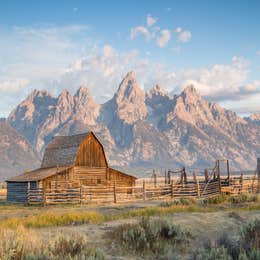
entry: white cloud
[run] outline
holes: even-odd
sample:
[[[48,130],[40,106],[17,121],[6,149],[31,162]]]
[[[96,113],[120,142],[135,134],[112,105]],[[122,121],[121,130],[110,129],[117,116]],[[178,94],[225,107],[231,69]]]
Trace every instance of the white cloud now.
[[[171,38],[171,31],[166,29],[161,31],[160,30],[160,35],[161,36],[157,37],[156,42],[159,47],[162,48],[166,47],[166,46],[170,40]]]
[[[260,51],[259,49],[256,53],[259,57],[260,55]]]
[[[153,17],[152,16],[148,14],[146,20],[147,27],[142,25],[131,28],[130,33],[130,39],[134,39],[141,35],[145,37],[145,38],[148,42],[152,40],[152,39],[156,39],[156,43],[160,48],[164,48],[167,45],[171,38],[171,31],[167,29],[162,29],[158,26],[154,26],[158,19]],[[192,35],[190,31],[184,30],[180,27],[177,27],[173,32],[177,33],[177,37],[180,42],[185,43],[191,40]]]
[[[152,34],[146,27],[142,26],[136,26],[138,27],[131,28],[130,38],[133,39],[134,39],[140,35],[142,35],[147,39],[145,40],[149,41],[153,38]]]
[[[101,96],[112,96],[116,90],[122,78],[128,71],[133,70],[136,72],[138,83],[147,90],[157,83],[170,92],[179,94],[187,84],[193,84],[203,96],[210,100],[222,102],[226,100],[244,100],[259,93],[260,96],[260,81],[256,81],[248,82],[249,65],[247,61],[240,57],[233,57],[230,64],[216,64],[208,68],[192,69],[179,70],[173,71],[168,69],[162,64],[149,61],[149,59],[141,57],[138,51],[121,53],[110,46],[106,44],[103,48],[101,53],[97,51],[86,57],[75,62],[64,74],[56,84],[59,89],[63,87],[77,89],[79,85],[85,83],[98,100],[104,102]]]
[[[84,25],[74,25],[60,26],[43,25],[31,27],[14,27],[8,30],[0,29],[1,36],[0,41],[0,95],[4,97],[4,101],[0,103],[0,112],[10,110],[18,103],[19,99],[24,97],[30,91],[34,88],[42,88],[48,86],[52,80],[60,76],[65,67],[79,56],[84,54],[90,46],[94,46],[94,42],[88,36],[88,26]],[[82,41],[77,40],[80,38]]]
[[[156,23],[158,19],[153,17],[152,16],[148,14],[146,20],[147,26],[150,27]]]
[[[6,116],[15,105],[28,95],[33,88],[44,88],[54,93],[58,93],[65,87],[73,93],[82,84],[86,84],[98,102],[104,102],[113,95],[124,75],[131,70],[135,70],[140,87],[147,89],[158,83],[167,90],[179,94],[185,84],[194,83],[203,96],[215,101],[236,100],[240,103],[254,96],[259,97],[260,90],[259,81],[249,82],[249,63],[241,57],[234,57],[229,64],[215,64],[208,68],[173,70],[159,63],[151,62],[148,55],[143,56],[136,50],[125,52],[119,52],[110,45],[105,45],[100,48],[88,35],[88,27],[78,25],[78,26],[27,28],[16,28],[7,33],[1,31],[0,46],[0,95],[5,98],[0,104],[0,112]],[[170,32],[160,33],[167,30],[163,30],[159,33],[161,38],[160,46],[164,46],[170,41]],[[158,34],[159,27],[151,26],[149,32],[153,35]]]
[[[21,78],[22,79],[9,79],[1,81],[0,82],[0,91],[6,93],[14,93],[23,89],[23,87],[29,84],[29,80],[24,78],[25,79]]]
[[[182,28],[181,27],[177,27],[175,30],[176,33],[180,33],[182,30]]]
[[[190,31],[180,31],[178,37],[179,41],[183,42],[184,43],[185,43],[191,40],[192,35]]]
[[[173,91],[176,93],[180,92],[185,86],[189,84],[193,84],[203,96],[211,100],[217,101],[232,100],[242,100],[256,94],[260,93],[260,81],[256,80],[248,83],[249,65],[248,61],[241,57],[234,56],[230,64],[216,64],[209,68],[193,69],[189,69],[176,71],[172,80],[174,82],[173,87]]]

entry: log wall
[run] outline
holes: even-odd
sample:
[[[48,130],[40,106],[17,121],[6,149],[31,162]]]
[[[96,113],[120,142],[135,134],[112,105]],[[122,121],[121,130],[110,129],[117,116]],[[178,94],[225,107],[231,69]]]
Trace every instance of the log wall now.
[[[91,186],[102,185],[106,185],[107,183],[107,171],[108,169],[104,167],[91,167],[93,168],[85,167],[74,167],[74,171],[73,180],[76,181],[77,181],[83,185]]]
[[[36,182],[29,182],[31,183],[25,182],[7,182],[7,202],[10,203],[28,203],[28,194],[30,190],[37,189],[37,185]]]

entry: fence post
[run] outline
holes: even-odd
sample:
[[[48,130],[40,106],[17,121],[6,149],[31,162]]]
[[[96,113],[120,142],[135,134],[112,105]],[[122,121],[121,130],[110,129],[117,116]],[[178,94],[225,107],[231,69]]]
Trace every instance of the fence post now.
[[[80,181],[80,193],[79,196],[80,194],[79,200],[80,198],[80,205],[82,202],[82,181]]]
[[[218,180],[219,192],[221,195],[221,186],[220,171],[220,162],[221,161],[217,160],[217,176]]]
[[[209,178],[208,173],[208,169],[205,169],[204,171],[205,179],[205,183],[208,183]]]
[[[113,188],[114,194],[114,203],[117,203],[116,190],[116,181],[114,181],[114,190]]]
[[[174,196],[174,192],[173,194],[174,190],[174,188],[173,179],[171,182],[171,198],[175,197]]]
[[[46,187],[45,180],[43,180],[43,206],[47,205],[46,204]]]
[[[158,186],[157,185],[157,176],[155,172],[155,170],[153,170],[154,183],[154,187]]]
[[[146,200],[146,193],[145,180],[143,180],[143,200]]]
[[[227,167],[228,181],[228,185],[230,185],[230,173],[229,160],[227,160]]]
[[[187,184],[187,174],[184,166],[183,168],[183,173],[184,179],[184,183]]]
[[[200,198],[200,186],[199,181],[194,171],[193,174],[194,180],[196,184],[196,189],[198,198]]]
[[[240,193],[243,193],[243,173],[241,173],[240,180]]]
[[[257,158],[257,168],[258,182],[258,190],[257,188],[259,194],[260,192],[260,158]]]

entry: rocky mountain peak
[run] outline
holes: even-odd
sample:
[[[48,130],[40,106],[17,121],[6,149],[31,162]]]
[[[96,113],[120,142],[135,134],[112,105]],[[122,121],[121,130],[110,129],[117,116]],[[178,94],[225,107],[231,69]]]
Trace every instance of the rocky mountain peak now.
[[[94,125],[99,114],[100,106],[94,99],[91,94],[89,90],[86,86],[81,86],[78,90],[74,96],[74,101],[75,105],[74,110],[74,114],[76,119],[81,121],[86,124],[90,125]]]
[[[60,94],[58,97],[56,109],[54,118],[60,122],[58,123],[65,122],[71,115],[73,110],[74,102],[73,97],[68,90],[64,89]]]
[[[86,103],[90,102],[94,102],[94,100],[89,90],[86,86],[81,86],[77,91],[75,95],[74,94],[74,98],[77,104],[77,102],[79,102],[84,105],[85,104],[86,106]]]
[[[34,89],[29,95],[26,99],[25,101],[27,101],[31,102],[37,99],[42,98],[52,98],[51,94],[46,90],[40,90]]]
[[[260,112],[255,114],[254,114],[250,116],[250,119],[254,121],[259,121],[260,123]]]
[[[244,120],[251,123],[258,125],[260,125],[260,112],[253,114],[248,117],[245,117]]]
[[[144,98],[144,95],[143,90],[139,89],[141,88],[139,87],[135,77],[135,73],[132,71],[128,73],[127,74],[121,82],[119,86],[118,90],[116,94],[117,99],[119,102],[123,100],[127,100],[133,103],[140,100],[140,99]]]
[[[199,93],[194,86],[195,85],[189,84],[191,85],[186,86],[180,96],[182,97],[184,101],[189,102],[197,102],[197,101],[202,99],[201,95]]]
[[[147,109],[145,103],[145,95],[143,90],[139,87],[135,77],[135,73],[132,71],[126,75],[120,84],[118,90],[115,95],[113,99],[117,108],[117,114],[119,118],[128,123],[131,124],[137,121],[145,118],[147,114]]]
[[[157,84],[147,92],[146,93],[146,98],[152,99],[151,98],[154,96],[166,96],[168,95],[167,91],[166,91],[163,89]]]
[[[59,94],[58,99],[67,98],[71,96],[70,92],[66,89],[63,89],[61,93]]]
[[[84,85],[80,86],[80,87],[77,91],[75,95],[76,96],[87,96],[91,95],[89,89],[88,90],[87,86]]]
[[[64,89],[59,95],[57,101],[58,106],[61,105],[63,106],[64,105],[68,104],[73,105],[73,97],[68,90]]]

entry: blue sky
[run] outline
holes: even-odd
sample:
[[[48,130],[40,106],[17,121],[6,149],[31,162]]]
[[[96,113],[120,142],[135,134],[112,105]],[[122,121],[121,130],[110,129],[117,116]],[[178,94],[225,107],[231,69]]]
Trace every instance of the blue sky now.
[[[250,1],[1,1],[0,6],[0,92],[2,99],[0,106],[0,116],[7,116],[13,107],[28,95],[33,88],[47,89],[54,94],[58,94],[65,87],[73,94],[81,84],[86,84],[99,102],[104,102],[113,95],[121,79],[128,70],[135,70],[140,86],[146,90],[158,83],[169,92],[178,93],[188,84],[193,83],[202,95],[242,114],[248,114],[260,111],[260,20],[259,15],[260,1]]]

